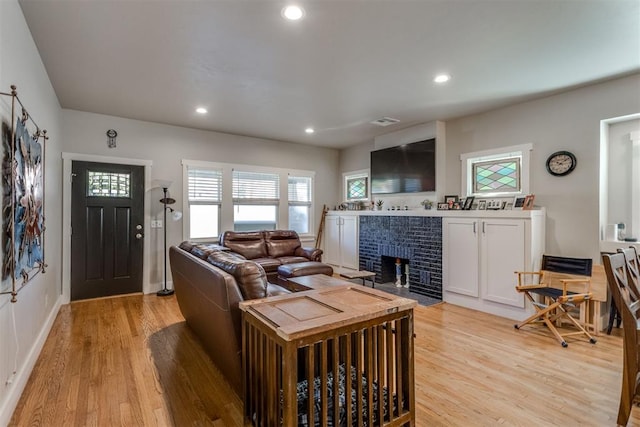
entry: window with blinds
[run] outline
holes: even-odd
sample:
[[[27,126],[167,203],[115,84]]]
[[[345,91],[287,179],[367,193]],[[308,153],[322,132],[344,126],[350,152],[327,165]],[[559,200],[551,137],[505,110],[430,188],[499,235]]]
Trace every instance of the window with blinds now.
[[[277,212],[280,200],[280,176],[276,173],[268,173],[234,170],[232,174],[232,194],[234,206],[234,231],[273,230],[277,229]]]
[[[289,229],[294,230],[300,234],[304,234],[309,233],[310,223],[310,215],[312,203],[312,178],[305,176],[288,176],[288,192],[289,214]]]
[[[214,238],[219,235],[220,225],[220,211],[222,199],[222,173],[220,170],[193,168],[188,168],[188,192],[189,214],[189,238],[197,239],[200,238]]]

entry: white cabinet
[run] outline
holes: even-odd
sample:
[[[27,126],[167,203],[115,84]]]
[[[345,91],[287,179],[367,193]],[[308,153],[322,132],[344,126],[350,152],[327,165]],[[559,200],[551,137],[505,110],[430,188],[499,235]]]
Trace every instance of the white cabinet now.
[[[443,223],[443,267],[444,277],[443,290],[474,297],[479,297],[479,250],[477,230],[478,219],[464,218],[444,218]]]
[[[525,308],[524,297],[515,290],[516,280],[515,271],[530,270],[537,269],[544,249],[544,216],[533,214],[531,218],[492,218],[448,217],[443,219],[443,299],[451,303],[510,318],[519,320],[527,317],[528,312]]]
[[[324,247],[323,262],[338,268],[343,268],[355,270],[359,270],[358,259],[358,215],[327,214],[325,219],[324,234],[325,240]]]

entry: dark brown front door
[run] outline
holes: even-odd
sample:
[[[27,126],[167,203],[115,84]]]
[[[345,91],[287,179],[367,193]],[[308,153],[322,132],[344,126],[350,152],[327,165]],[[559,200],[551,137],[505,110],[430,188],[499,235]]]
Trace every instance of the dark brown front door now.
[[[138,166],[72,161],[72,204],[71,224],[72,228],[71,257],[71,300],[85,299],[130,293],[142,291],[142,278],[144,223],[144,166]]]

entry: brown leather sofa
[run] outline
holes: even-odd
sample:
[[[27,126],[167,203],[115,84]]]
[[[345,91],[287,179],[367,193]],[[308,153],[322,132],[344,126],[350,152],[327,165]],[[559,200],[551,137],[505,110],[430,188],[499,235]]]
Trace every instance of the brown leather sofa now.
[[[238,305],[241,301],[289,293],[286,289],[268,282],[264,269],[257,263],[243,258],[214,244],[196,244],[184,242],[179,246],[172,246],[169,251],[170,263],[174,289],[180,309],[188,324],[197,335],[211,359],[225,376],[240,397],[242,393],[241,346],[241,314]]]
[[[261,265],[265,271],[269,282],[277,283],[277,270],[280,265],[313,261],[321,262],[322,250],[317,248],[303,248],[297,233],[292,230],[276,230],[272,231],[239,232],[227,231],[220,236],[220,245],[228,248],[238,254]]]

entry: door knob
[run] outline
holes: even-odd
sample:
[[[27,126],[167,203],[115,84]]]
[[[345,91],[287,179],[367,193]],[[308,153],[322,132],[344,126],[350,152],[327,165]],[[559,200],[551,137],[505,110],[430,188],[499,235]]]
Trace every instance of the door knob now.
[[[137,224],[139,225],[136,225],[136,229],[138,230],[142,230],[143,226],[141,224]]]
[[[139,233],[138,233],[135,235],[136,239],[141,239],[143,238],[143,234]]]

